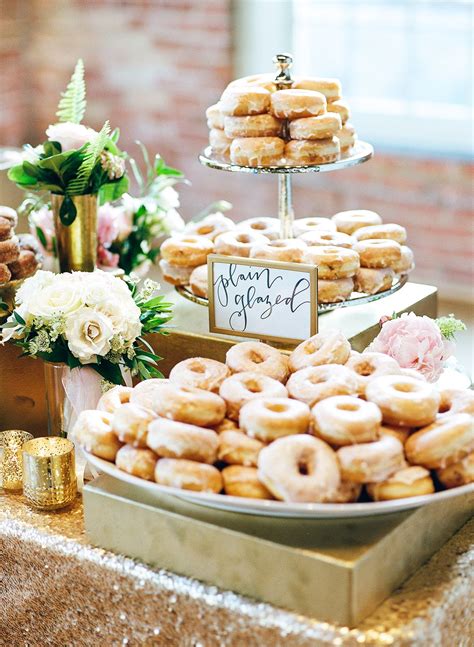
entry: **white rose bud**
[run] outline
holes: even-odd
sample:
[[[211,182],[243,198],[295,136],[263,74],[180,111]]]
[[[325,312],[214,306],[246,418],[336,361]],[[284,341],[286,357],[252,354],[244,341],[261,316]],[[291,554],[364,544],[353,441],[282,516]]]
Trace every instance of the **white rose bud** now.
[[[112,323],[107,316],[91,308],[83,308],[80,312],[70,316],[66,319],[65,334],[71,353],[80,360],[82,364],[94,363],[97,362],[97,356],[105,356],[110,350],[110,341],[113,335],[113,328]]]

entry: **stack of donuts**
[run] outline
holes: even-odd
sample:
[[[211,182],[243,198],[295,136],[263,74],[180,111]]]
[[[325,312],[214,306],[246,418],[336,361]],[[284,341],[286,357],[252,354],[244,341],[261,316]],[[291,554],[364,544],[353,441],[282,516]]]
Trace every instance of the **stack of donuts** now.
[[[401,368],[395,360],[381,353],[352,351],[347,339],[338,331],[321,332],[302,343],[289,355],[261,342],[242,342],[228,349],[225,363],[205,358],[189,358],[175,365],[167,379],[149,379],[132,388],[118,386],[103,394],[96,410],[82,411],[73,430],[73,437],[90,453],[109,461],[125,472],[166,486],[259,499],[274,499],[290,502],[354,502],[360,499],[387,500],[432,493],[437,489],[456,487],[474,481],[474,392],[467,390],[439,391],[415,371]]]
[[[228,218],[219,213],[211,214],[199,222],[188,223],[183,234],[171,238],[164,242],[161,248],[162,259],[160,264],[165,280],[175,285],[188,286],[196,296],[207,297],[207,255],[212,252],[232,256],[291,262],[299,262],[318,266],[318,299],[320,303],[334,303],[349,298],[354,290],[367,294],[375,294],[391,287],[395,278],[408,274],[414,267],[413,251],[405,245],[406,229],[398,224],[382,224],[382,219],[376,212],[365,210],[352,210],[338,213],[331,218],[314,217],[294,220],[293,239],[283,240],[279,238],[279,221],[275,218],[252,218],[235,224]]]
[[[15,210],[6,206],[0,206],[0,286],[5,284],[13,280],[23,279],[35,273],[38,268],[40,261],[39,247],[34,237],[28,234],[15,235],[15,228],[18,222],[17,214]]]
[[[271,166],[275,165],[296,166],[330,163],[350,154],[356,140],[355,128],[348,122],[351,113],[347,104],[342,99],[341,84],[337,79],[321,78],[297,78],[288,89],[278,90],[270,74],[259,74],[235,80],[228,85],[217,104],[210,106],[206,112],[210,145],[214,155],[242,166]]]

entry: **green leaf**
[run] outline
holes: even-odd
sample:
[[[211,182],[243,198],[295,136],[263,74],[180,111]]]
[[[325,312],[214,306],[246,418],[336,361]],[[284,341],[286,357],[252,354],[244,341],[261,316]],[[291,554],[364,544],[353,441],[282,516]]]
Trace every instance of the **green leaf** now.
[[[82,195],[84,194],[92,172],[99,157],[104,148],[106,140],[110,132],[110,126],[107,120],[96,138],[88,144],[83,159],[76,176],[69,184],[66,191],[71,195]]]
[[[82,365],[80,360],[73,355],[71,354],[73,353],[68,352],[67,359],[66,364],[67,362],[68,367],[72,369],[75,368],[79,367]]]
[[[35,230],[37,237],[44,248],[47,248],[47,242],[46,237],[42,229],[38,226],[37,227],[36,225]]]
[[[25,321],[17,311],[15,310],[13,313],[13,315],[17,322],[22,325],[26,325],[26,323]]]
[[[113,364],[109,361],[102,358],[99,364],[91,364],[90,367],[92,368],[107,380],[115,384],[123,384],[123,377],[119,365]]]
[[[8,178],[13,182],[21,186],[20,188],[24,186],[32,186],[37,184],[37,179],[31,176],[24,170],[23,165],[19,165],[10,168],[7,174]]]
[[[75,205],[72,199],[67,195],[66,195],[61,205],[59,214],[61,222],[66,226],[70,225],[75,221],[77,214],[77,210]]]
[[[82,59],[78,59],[73,74],[65,92],[61,94],[61,98],[59,102],[58,109],[56,114],[60,122],[70,122],[79,124],[82,120],[86,107],[86,90],[84,78],[84,67]]]
[[[62,146],[59,142],[47,140],[43,143],[44,153],[44,157],[49,157],[62,153]]]
[[[117,126],[112,132],[110,136],[110,138],[115,144],[119,140],[120,134],[120,130]]]
[[[129,186],[129,182],[128,177],[124,175],[119,180],[112,182],[108,182],[102,185],[99,190],[99,202],[101,205],[107,202],[113,202],[117,200],[128,190]]]
[[[32,177],[37,178],[40,176],[41,170],[40,168],[30,162],[25,160],[23,163],[23,169],[26,174]]]

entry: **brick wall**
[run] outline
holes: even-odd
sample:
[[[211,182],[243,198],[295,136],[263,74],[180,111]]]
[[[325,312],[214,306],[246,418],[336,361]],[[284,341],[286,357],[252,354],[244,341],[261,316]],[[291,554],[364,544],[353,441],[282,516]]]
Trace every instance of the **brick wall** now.
[[[196,156],[206,141],[205,107],[213,103],[232,76],[231,0],[27,0],[0,0],[1,39],[0,106],[0,144],[39,143],[54,114],[58,98],[77,58],[82,55],[86,66],[89,104],[86,121],[99,128],[106,118],[122,130],[121,145],[132,153],[134,139],[141,139],[151,151],[159,151],[169,163],[183,168],[193,185],[182,189],[182,213],[186,219],[214,199],[224,198],[234,203],[235,219],[275,213],[277,204],[276,178],[221,173],[201,167]],[[420,159],[378,154],[374,160],[360,167],[343,172],[299,177],[294,182],[295,212],[300,216],[323,214],[330,215],[339,210],[358,207],[378,210],[385,220],[399,222],[409,229],[409,241],[415,250],[417,265],[415,279],[437,284],[449,297],[472,298],[474,231],[471,211],[472,165],[451,160]]]

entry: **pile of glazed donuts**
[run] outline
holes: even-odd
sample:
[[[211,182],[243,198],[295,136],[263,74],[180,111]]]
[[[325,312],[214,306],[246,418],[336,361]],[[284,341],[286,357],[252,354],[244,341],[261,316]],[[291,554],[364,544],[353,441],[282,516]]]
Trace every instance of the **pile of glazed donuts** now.
[[[335,214],[332,218],[313,217],[294,220],[293,230],[294,238],[285,240],[279,238],[279,221],[275,218],[252,218],[236,224],[221,213],[212,214],[200,221],[188,223],[183,234],[174,236],[165,241],[161,248],[160,265],[165,281],[178,286],[188,286],[195,296],[207,297],[208,290],[206,261],[208,254],[213,253],[241,257],[291,262],[300,262],[318,266],[318,299],[320,303],[333,303],[346,300],[355,291],[367,294],[375,294],[390,288],[395,278],[408,274],[414,267],[413,251],[405,244],[407,236],[405,228],[397,224],[382,224],[382,219],[376,212],[365,210],[352,210]]]
[[[288,89],[278,90],[270,74],[258,74],[235,80],[228,85],[217,104],[209,107],[206,111],[210,145],[214,155],[242,166],[271,166],[275,165],[296,166],[330,163],[350,154],[356,140],[355,128],[348,122],[351,113],[347,104],[342,100],[341,85],[337,79],[319,78],[297,78]]]
[[[34,237],[28,234],[15,235],[15,228],[18,222],[17,214],[15,210],[6,206],[0,206],[0,286],[14,280],[24,279],[34,274],[38,268],[41,258],[39,251],[39,247]]]
[[[352,351],[349,343],[339,331],[321,332],[299,345],[289,356],[261,342],[242,342],[228,349],[225,363],[205,358],[189,358],[175,365],[167,379],[149,379],[132,388],[118,386],[103,394],[96,410],[82,411],[73,430],[73,438],[90,453],[116,464],[119,470],[163,485],[192,490],[261,499],[274,499],[290,502],[356,502],[361,496],[380,501],[433,493],[435,489],[451,488],[474,481],[474,392],[469,390],[438,390],[415,371],[401,368],[395,360],[381,353]]]

